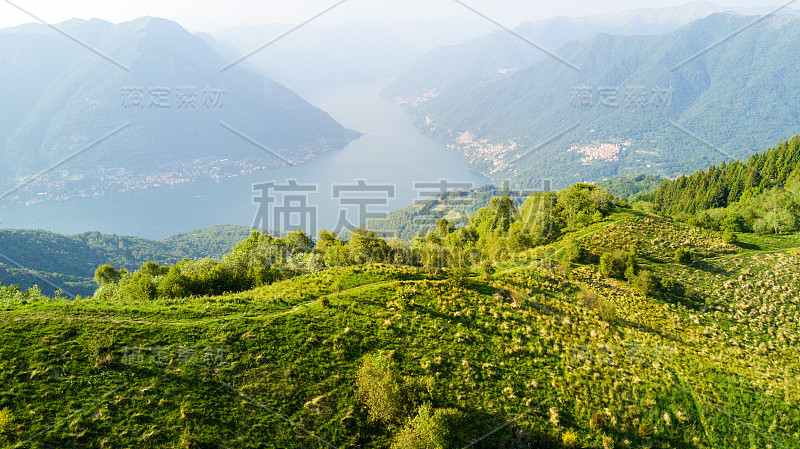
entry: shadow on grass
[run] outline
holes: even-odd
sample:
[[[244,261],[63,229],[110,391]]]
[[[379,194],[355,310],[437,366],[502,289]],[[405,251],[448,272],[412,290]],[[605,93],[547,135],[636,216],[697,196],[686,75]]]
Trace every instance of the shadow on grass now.
[[[759,251],[763,249],[759,246],[755,244],[740,241],[735,243],[736,246],[742,249],[748,250],[752,250]]]
[[[693,268],[702,271],[713,274],[729,274],[726,270],[720,268],[709,262],[702,260],[696,260],[688,265],[689,268]]]

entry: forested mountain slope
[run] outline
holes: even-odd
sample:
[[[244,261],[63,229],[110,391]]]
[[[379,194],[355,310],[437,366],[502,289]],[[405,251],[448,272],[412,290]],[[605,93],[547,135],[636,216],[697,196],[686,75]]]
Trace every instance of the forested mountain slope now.
[[[620,36],[600,34],[586,40],[568,43],[558,51],[559,60],[550,57],[524,69],[428,97],[423,101],[407,103],[415,123],[424,131],[467,155],[474,169],[499,181],[506,179],[532,186],[552,177],[554,188],[564,188],[575,182],[594,181],[640,173],[672,177],[738,158],[745,159],[757,150],[798,133],[800,122],[794,106],[799,102],[798,67],[792,55],[800,54],[800,19],[792,15],[772,16],[748,27],[757,17],[715,14],[659,36]],[[741,30],[734,38],[723,40]]]
[[[245,227],[229,226],[219,226],[170,237],[159,242],[133,237],[100,234],[95,232],[69,236],[34,230],[0,230],[0,283],[7,285],[17,285],[24,289],[37,285],[45,294],[52,295],[58,288],[74,295],[91,296],[97,287],[94,280],[94,271],[100,264],[111,263],[118,267],[133,270],[150,260],[164,264],[173,264],[185,258],[221,257],[232,249],[236,244],[249,235],[249,229]]]

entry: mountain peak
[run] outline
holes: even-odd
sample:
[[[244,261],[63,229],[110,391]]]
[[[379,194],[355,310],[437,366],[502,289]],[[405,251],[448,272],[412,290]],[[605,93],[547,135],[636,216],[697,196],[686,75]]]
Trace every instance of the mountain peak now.
[[[191,33],[176,22],[164,18],[148,16],[144,16],[128,22],[121,23],[120,26],[131,31],[142,31],[168,33]]]

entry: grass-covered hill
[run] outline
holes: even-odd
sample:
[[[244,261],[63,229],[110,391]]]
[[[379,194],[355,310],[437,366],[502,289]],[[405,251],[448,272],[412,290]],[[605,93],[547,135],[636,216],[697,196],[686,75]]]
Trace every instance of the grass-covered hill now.
[[[67,236],[36,230],[0,230],[0,283],[7,285],[17,285],[24,289],[37,285],[45,294],[52,295],[59,289],[74,295],[90,296],[97,287],[94,280],[94,272],[99,264],[110,263],[121,268],[132,270],[137,268],[147,261],[154,261],[164,264],[173,264],[185,258],[221,257],[232,249],[236,244],[249,235],[249,228],[234,226],[217,226],[174,236],[158,241],[154,241],[133,237],[100,234],[96,232]]]
[[[800,437],[800,335],[797,324],[800,317],[800,235],[740,233],[736,243],[726,243],[722,233],[630,208],[593,186],[579,185],[561,192],[532,195],[518,210],[508,198],[495,199],[459,229],[442,220],[424,240],[385,242],[366,232],[353,233],[347,242],[323,231],[316,242],[298,232],[279,239],[254,233],[220,261],[185,261],[171,267],[149,264],[130,274],[108,266],[99,271],[102,286],[94,297],[74,301],[48,298],[11,288],[0,289],[0,440],[2,447],[373,448],[612,448],[796,448]]]

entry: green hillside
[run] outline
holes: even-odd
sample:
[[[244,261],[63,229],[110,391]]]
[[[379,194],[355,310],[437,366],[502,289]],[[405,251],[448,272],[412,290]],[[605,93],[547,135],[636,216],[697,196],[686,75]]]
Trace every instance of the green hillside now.
[[[0,284],[17,285],[24,289],[37,285],[46,295],[52,295],[59,289],[74,295],[91,296],[97,288],[94,278],[94,271],[100,264],[109,263],[124,269],[134,270],[147,261],[154,261],[163,264],[173,264],[185,258],[221,257],[232,249],[236,244],[249,235],[250,230],[246,227],[232,226],[217,226],[170,237],[160,241],[154,241],[133,237],[100,234],[96,232],[67,236],[36,230],[0,230]]]
[[[617,197],[631,199],[638,196],[655,192],[664,180],[663,177],[655,175],[630,175],[624,177],[605,180],[601,181],[595,184]]]
[[[7,447],[226,447],[495,448],[499,447],[606,448],[616,447],[687,448],[796,447],[800,436],[799,387],[800,233],[741,233],[732,241],[725,233],[634,209],[595,186],[579,184],[563,191],[532,194],[520,208],[508,197],[495,197],[459,228],[441,219],[432,233],[409,242],[381,240],[369,232],[354,232],[346,242],[325,231],[315,241],[298,231],[280,239],[254,232],[220,260],[186,260],[170,267],[150,263],[131,273],[105,265],[96,272],[101,287],[94,297],[72,301],[8,287],[0,288],[0,445]]]
[[[474,447],[603,447],[651,444],[655,447],[795,447],[799,423],[797,383],[797,274],[800,263],[796,236],[752,241],[765,250],[744,250],[723,243],[717,236],[658,218],[622,211],[580,233],[581,241],[610,248],[634,235],[656,243],[641,248],[641,265],[662,278],[661,290],[646,297],[634,284],[602,276],[595,264],[570,264],[561,257],[562,241],[543,248],[557,252],[553,260],[528,251],[487,277],[475,273],[459,281],[414,268],[380,265],[354,266],[305,275],[237,295],[156,301],[52,300],[4,294],[0,374],[9,387],[1,392],[2,435],[9,447],[31,438],[35,447],[326,447],[359,447],[461,447],[510,420],[516,420]],[[669,256],[676,247],[688,246],[703,257],[693,267],[675,264]],[[439,446],[420,443],[428,429],[445,434]],[[670,290],[663,290],[667,275],[673,279]]]

